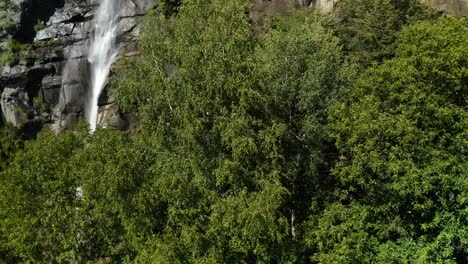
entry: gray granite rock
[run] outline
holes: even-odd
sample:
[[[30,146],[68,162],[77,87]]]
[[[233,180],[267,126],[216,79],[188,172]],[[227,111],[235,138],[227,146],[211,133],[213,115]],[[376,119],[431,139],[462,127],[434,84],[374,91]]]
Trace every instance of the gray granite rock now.
[[[5,88],[2,93],[1,98],[1,103],[2,115],[3,121],[12,125],[16,127],[20,127],[27,123],[28,117],[27,113],[29,108],[28,103],[29,99],[27,93],[20,89],[12,88]]]
[[[110,127],[115,128],[120,130],[124,130],[128,127],[128,123],[120,112],[119,106],[116,104],[108,104],[110,105],[106,105],[99,108],[99,111],[97,123],[99,127],[106,128]]]
[[[48,107],[57,105],[59,101],[60,91],[62,84],[62,79],[60,75],[50,75],[43,78],[41,83],[42,87],[42,93],[44,102]]]
[[[24,52],[16,65],[0,67],[0,91],[3,91],[2,102],[2,110],[5,121],[20,127],[30,121],[35,121],[39,118],[46,122],[55,122],[57,126],[64,128],[73,128],[83,111],[85,98],[87,94],[88,84],[86,80],[89,79],[87,55],[88,48],[94,28],[93,20],[95,11],[99,5],[99,0],[64,0],[62,4],[58,5],[44,24],[43,28],[36,32],[30,49]],[[130,53],[136,50],[136,41],[144,16],[157,0],[122,0],[119,17],[120,34],[118,38],[123,53]],[[18,23],[34,14],[35,10],[30,8],[33,4],[33,0],[13,0],[20,8],[12,14]],[[35,112],[32,98],[41,95],[47,112],[39,114]],[[106,105],[115,101],[107,90],[99,104]],[[0,46],[5,46],[10,36],[0,36]],[[63,105],[59,105],[59,101],[63,101]]]

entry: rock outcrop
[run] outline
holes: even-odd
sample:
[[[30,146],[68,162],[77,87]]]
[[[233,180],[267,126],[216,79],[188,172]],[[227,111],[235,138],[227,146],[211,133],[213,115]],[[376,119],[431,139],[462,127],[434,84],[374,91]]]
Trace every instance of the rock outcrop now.
[[[338,0],[312,0],[310,4],[320,9],[324,12],[326,13],[330,13],[333,9],[335,5]]]
[[[128,128],[128,123],[126,117],[121,112],[118,105],[116,104],[109,104],[101,107],[100,106],[99,113],[97,122],[98,126],[105,128],[110,127],[112,127],[120,130],[124,130]]]
[[[27,122],[28,118],[28,108],[27,106],[29,101],[28,94],[21,89],[5,88],[1,96],[1,106],[2,112],[6,121],[14,126],[19,127],[23,126]]]
[[[0,36],[0,46],[5,46],[11,38],[27,44],[25,49],[16,51],[18,60],[14,65],[7,65],[0,69],[0,84],[2,116],[3,121],[19,127],[31,122],[54,123],[59,127],[68,128],[73,128],[83,111],[83,99],[87,92],[88,68],[87,54],[90,39],[94,27],[93,22],[94,13],[100,1],[94,0],[12,0],[17,7],[11,17],[18,25],[15,31],[7,35]],[[121,33],[118,37],[122,53],[129,53],[136,50],[136,42],[144,16],[154,4],[156,0],[122,0],[119,17],[119,25]],[[112,104],[112,100],[105,98],[100,101],[101,105]]]
[[[87,57],[89,42],[92,35],[94,14],[99,0],[5,0],[16,6],[7,10],[10,22],[17,25],[6,30],[0,29],[0,49],[5,48],[12,39],[28,44],[15,50],[15,62],[0,68],[1,120],[19,127],[32,123],[54,124],[58,127],[73,128],[83,111],[84,101],[88,90],[89,68]],[[144,16],[158,0],[122,0],[119,19],[121,33],[118,37],[122,54],[132,54],[136,49],[136,42]],[[254,24],[259,22],[266,13],[287,13],[299,7],[314,7],[330,13],[338,0],[253,0],[249,15]],[[112,93],[106,91],[98,102],[102,113],[98,122],[104,126],[127,127],[125,117],[117,113],[118,107],[114,105]],[[438,9],[459,16],[468,15],[468,0],[419,0]]]
[[[467,16],[468,14],[468,0],[419,0],[422,2],[441,11],[458,16]]]

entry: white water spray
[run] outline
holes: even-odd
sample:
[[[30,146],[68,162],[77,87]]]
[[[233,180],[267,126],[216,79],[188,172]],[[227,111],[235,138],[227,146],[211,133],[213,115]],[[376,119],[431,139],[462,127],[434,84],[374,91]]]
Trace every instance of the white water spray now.
[[[98,110],[98,99],[105,85],[107,77],[109,73],[111,65],[114,61],[117,55],[116,38],[118,31],[118,15],[120,7],[120,0],[102,0],[100,5],[95,15],[95,28],[94,37],[92,38],[88,56],[88,60],[90,64],[91,79],[90,82],[91,89],[88,100],[85,107],[85,115],[90,125],[91,132],[94,132],[97,124]]]

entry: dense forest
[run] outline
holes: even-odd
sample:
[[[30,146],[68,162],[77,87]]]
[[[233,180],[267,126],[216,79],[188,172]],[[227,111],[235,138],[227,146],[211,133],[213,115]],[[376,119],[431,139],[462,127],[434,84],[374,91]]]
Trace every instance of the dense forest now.
[[[45,127],[34,139],[24,138],[19,130],[5,125],[0,132],[0,263],[410,263],[467,263],[468,252],[468,18],[457,18],[434,11],[415,0],[341,0],[332,14],[325,15],[311,8],[273,15],[264,14],[253,22],[249,16],[250,0],[166,0],[148,15],[139,42],[139,56],[120,59],[111,85],[116,89],[118,103],[124,111],[138,113],[139,125],[127,131],[100,129],[91,134],[84,121],[76,131],[65,131],[57,135]]]

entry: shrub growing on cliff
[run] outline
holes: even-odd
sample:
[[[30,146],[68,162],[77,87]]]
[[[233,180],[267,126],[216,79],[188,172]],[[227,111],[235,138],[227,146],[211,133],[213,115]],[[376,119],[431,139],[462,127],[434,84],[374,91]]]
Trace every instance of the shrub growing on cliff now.
[[[14,3],[9,0],[2,0],[0,3],[0,38],[5,36],[8,34],[12,34],[14,30],[15,30],[17,26],[14,22],[11,16],[11,12],[17,11],[18,7]]]
[[[341,0],[337,4],[334,14],[337,21],[336,27],[338,35],[342,41],[345,51],[359,62],[365,66],[369,66],[372,62],[380,62],[385,59],[392,58],[395,53],[395,44],[398,33],[403,26],[422,20],[435,18],[439,15],[434,11],[422,4],[417,0]]]
[[[0,172],[7,168],[9,163],[13,160],[18,151],[22,149],[24,142],[22,137],[17,129],[7,125],[7,126],[0,128]]]

